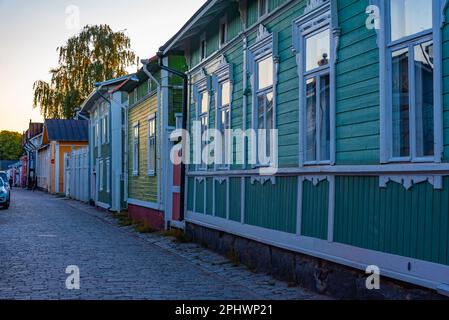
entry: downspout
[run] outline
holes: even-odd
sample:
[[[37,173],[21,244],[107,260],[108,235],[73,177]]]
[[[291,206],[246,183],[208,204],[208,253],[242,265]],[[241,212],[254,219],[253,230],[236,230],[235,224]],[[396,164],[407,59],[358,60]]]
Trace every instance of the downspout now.
[[[159,81],[154,77],[152,73],[148,71],[147,66],[149,64],[149,60],[142,60],[143,68],[144,73],[154,82],[156,83],[157,87],[157,115],[156,120],[158,124],[157,128],[156,139],[162,138],[162,132],[163,128],[161,123],[162,119],[161,114],[162,114],[161,105],[161,85]],[[162,184],[161,163],[162,159],[161,148],[161,143],[157,143],[157,150],[158,160],[157,167],[158,191],[157,195],[158,201],[158,205],[161,205],[161,191],[160,189]]]
[[[183,79],[183,89],[182,112],[183,117],[182,122],[182,129],[186,131],[187,125],[187,117],[188,95],[188,78],[186,74],[180,71],[176,70],[164,65],[163,61],[164,55],[160,50],[157,54],[160,68],[179,77]],[[180,198],[180,218],[182,222],[185,217],[185,208],[184,204],[185,196],[185,188],[186,166],[183,160],[181,166],[181,175]],[[185,139],[182,139],[182,146],[183,158],[187,149],[186,143]]]

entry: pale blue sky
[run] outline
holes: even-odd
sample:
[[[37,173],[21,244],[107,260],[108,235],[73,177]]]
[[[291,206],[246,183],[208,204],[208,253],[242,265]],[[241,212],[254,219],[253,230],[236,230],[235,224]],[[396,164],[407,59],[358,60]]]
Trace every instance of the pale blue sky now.
[[[126,33],[131,39],[132,48],[140,58],[153,56],[160,46],[164,44],[191,16],[206,0],[167,0],[163,1],[149,0],[130,0],[126,1],[112,0],[41,0],[37,1],[21,0],[0,0],[0,130],[12,130],[21,132],[26,129],[30,118],[34,121],[42,121],[39,111],[32,109],[33,85],[35,80],[49,80],[48,72],[50,68],[57,66],[58,58],[56,48],[64,43],[71,36],[75,34],[80,30],[71,30],[66,27],[67,14],[65,9],[72,4],[80,9],[80,25],[93,24],[109,24],[115,31],[127,29]]]

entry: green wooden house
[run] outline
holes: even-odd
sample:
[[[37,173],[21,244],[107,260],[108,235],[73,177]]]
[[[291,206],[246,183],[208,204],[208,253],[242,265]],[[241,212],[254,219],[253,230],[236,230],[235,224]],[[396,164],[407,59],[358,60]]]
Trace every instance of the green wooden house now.
[[[195,122],[200,124],[201,132],[214,128],[222,132],[228,129],[277,129],[277,143],[258,137],[251,143],[243,136],[224,139],[228,151],[223,154],[233,161],[224,164],[196,163],[193,152],[187,169],[185,202],[187,231],[199,241],[218,242],[241,255],[264,257],[260,250],[251,251],[247,246],[225,243],[223,234],[302,254],[364,271],[368,265],[379,266],[382,275],[448,293],[449,271],[449,73],[449,27],[447,23],[446,1],[416,0],[412,8],[409,1],[359,0],[258,0],[236,1],[209,0],[162,49],[164,54],[183,52],[187,61],[189,82],[188,129],[192,131]],[[266,159],[253,159],[253,149],[268,151]],[[272,253],[267,264],[280,265],[282,259]],[[207,147],[207,143],[201,143],[200,151]]]
[[[120,88],[129,82],[138,82],[134,75],[129,75],[123,77],[106,81],[101,83],[97,83],[96,87],[85,101],[81,107],[81,114],[88,115],[90,122],[89,133],[90,181],[89,185],[90,193],[90,197],[96,206],[112,211],[119,212],[126,207],[127,190],[126,186],[127,182],[126,159],[125,155],[127,146],[125,143],[126,133],[125,128],[127,100],[127,94]]]
[[[181,219],[180,212],[180,166],[174,166],[170,160],[170,152],[175,142],[171,141],[170,136],[175,129],[180,126],[182,115],[182,80],[172,76],[160,68],[158,56],[143,62],[144,66],[136,73],[137,81],[128,83],[121,88],[128,93],[127,123],[128,165],[128,195],[127,199],[129,215],[136,220],[142,221],[157,229],[163,229],[170,225],[177,225]],[[186,69],[184,56],[171,55],[167,58],[163,59],[166,66],[181,70]]]

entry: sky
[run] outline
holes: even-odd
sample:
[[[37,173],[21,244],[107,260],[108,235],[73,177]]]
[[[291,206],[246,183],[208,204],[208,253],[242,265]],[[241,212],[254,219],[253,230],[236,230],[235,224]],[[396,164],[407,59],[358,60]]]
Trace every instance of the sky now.
[[[77,34],[85,24],[109,24],[114,31],[125,31],[131,40],[131,48],[141,59],[153,56],[162,45],[175,34],[206,0],[167,0],[163,1],[151,0],[41,0],[37,1],[21,0],[0,0],[0,131],[5,130],[21,132],[25,131],[30,120],[37,121],[43,120],[38,109],[32,109],[33,95],[33,83],[38,80],[50,81],[49,70],[58,65],[58,55],[55,49],[64,44],[67,39]]]

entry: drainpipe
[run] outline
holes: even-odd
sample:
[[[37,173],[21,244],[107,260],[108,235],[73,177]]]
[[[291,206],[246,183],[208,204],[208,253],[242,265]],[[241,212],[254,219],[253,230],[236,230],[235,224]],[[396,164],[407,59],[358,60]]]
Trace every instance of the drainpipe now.
[[[162,116],[161,95],[161,85],[159,81],[154,77],[152,73],[147,70],[147,65],[151,62],[147,59],[140,61],[143,65],[143,70],[146,75],[157,85],[157,117],[156,119],[158,124],[157,129],[157,134],[156,132],[157,137],[162,137],[162,133],[163,127],[161,124],[162,119],[161,114]],[[161,149],[161,143],[157,143],[157,154],[159,158],[158,160],[157,167],[158,190],[157,196],[158,200],[158,205],[161,205],[161,191],[160,189],[162,184],[161,163],[162,156]]]
[[[182,113],[183,117],[182,122],[182,129],[186,131],[187,125],[187,117],[188,95],[188,78],[186,74],[180,71],[176,70],[164,65],[163,61],[164,55],[160,50],[157,54],[160,68],[179,77],[183,79],[183,90]],[[186,166],[184,162],[181,163],[181,175],[180,198],[180,218],[182,222],[185,217],[185,208],[184,204],[185,194],[185,184],[186,170]],[[182,146],[183,158],[187,149],[185,138],[182,141]]]

